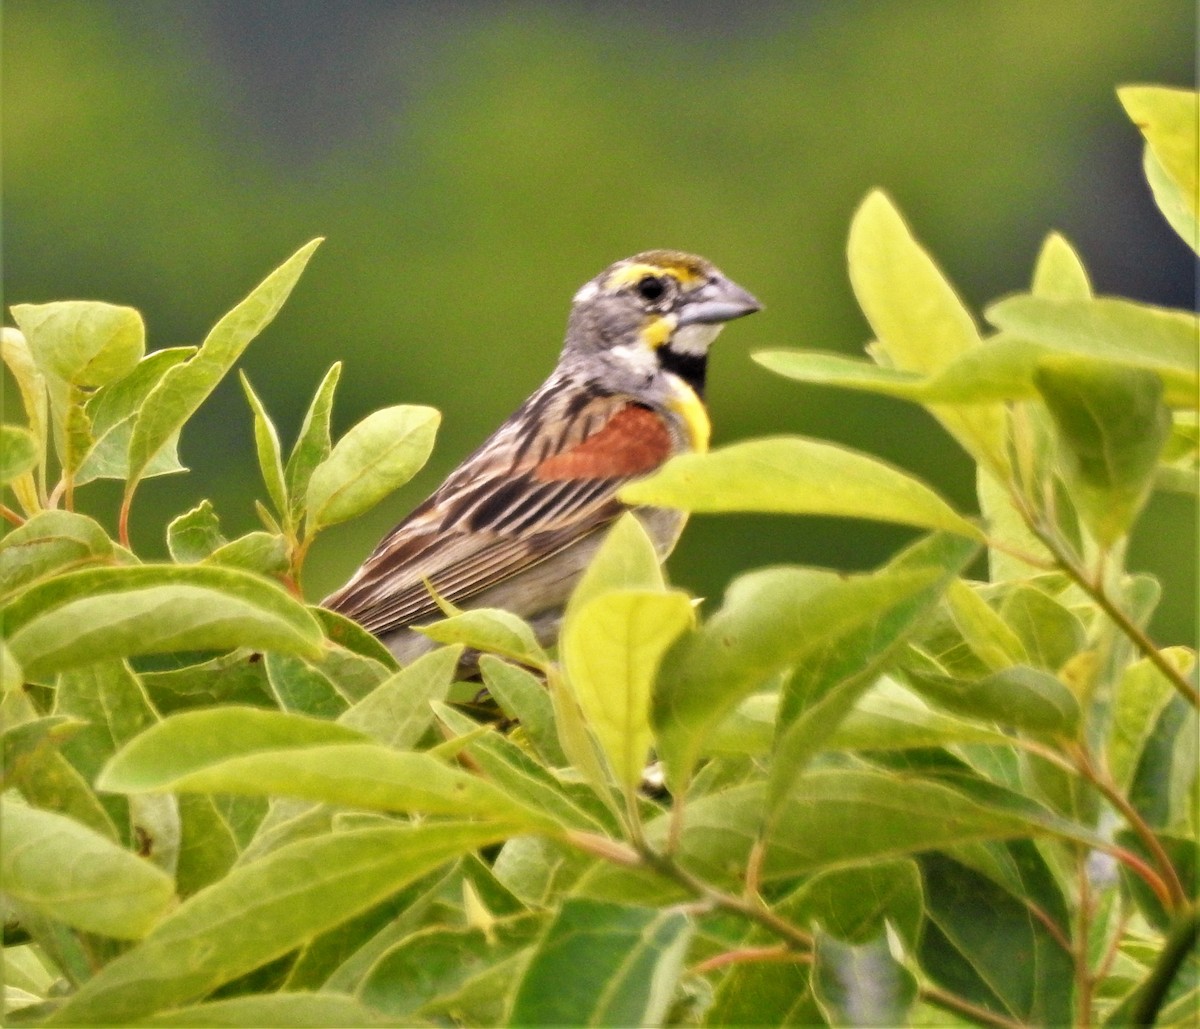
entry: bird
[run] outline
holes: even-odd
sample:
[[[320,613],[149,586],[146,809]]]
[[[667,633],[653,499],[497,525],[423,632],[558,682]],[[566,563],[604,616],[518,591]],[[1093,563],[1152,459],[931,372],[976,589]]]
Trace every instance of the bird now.
[[[459,608],[502,608],[526,619],[543,645],[554,641],[568,595],[604,539],[606,529],[629,508],[615,497],[621,486],[652,473],[674,455],[707,450],[711,431],[705,400],[708,349],[726,323],[762,309],[757,299],[703,258],[676,250],[648,250],[612,264],[574,293],[561,354],[551,374],[485,442],[449,474],[439,487],[384,537],[346,584],[322,601],[322,606],[352,619],[380,639],[403,667],[436,645],[414,629],[444,617],[438,596]],[[634,511],[653,542],[660,563],[667,557],[683,529],[684,512],[641,506]]]

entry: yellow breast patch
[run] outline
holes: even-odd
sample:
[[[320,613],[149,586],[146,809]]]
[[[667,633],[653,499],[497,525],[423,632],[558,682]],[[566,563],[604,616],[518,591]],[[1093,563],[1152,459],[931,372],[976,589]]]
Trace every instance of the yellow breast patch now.
[[[669,407],[682,418],[687,429],[691,449],[695,452],[702,453],[708,451],[711,435],[711,423],[706,408],[694,390],[678,376],[670,373],[669,377],[676,393],[669,402]]]

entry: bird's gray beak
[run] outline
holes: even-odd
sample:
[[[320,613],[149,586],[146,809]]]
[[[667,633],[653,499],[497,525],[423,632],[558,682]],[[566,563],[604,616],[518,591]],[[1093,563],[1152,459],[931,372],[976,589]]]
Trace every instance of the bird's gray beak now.
[[[696,324],[718,324],[736,319],[760,310],[762,306],[753,295],[729,279],[719,276],[699,289],[678,312],[678,327]]]

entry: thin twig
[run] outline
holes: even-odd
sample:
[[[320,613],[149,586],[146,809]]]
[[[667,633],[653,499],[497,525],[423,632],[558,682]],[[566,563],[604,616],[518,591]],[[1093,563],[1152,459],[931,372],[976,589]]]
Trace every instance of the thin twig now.
[[[919,988],[919,996],[930,1004],[974,1020],[980,1023],[1002,1029],[1028,1029],[1025,1024],[975,1004],[957,995],[930,985],[924,985]]]
[[[747,947],[720,953],[693,966],[692,971],[698,974],[703,974],[733,965],[745,963],[769,963],[812,964],[814,959],[812,954],[795,950],[784,945],[768,947]]]
[[[1200,707],[1200,694],[1174,666],[1168,661],[1145,633],[1110,597],[1100,582],[1092,579],[1055,538],[1053,533],[1034,520],[1028,525],[1052,554],[1059,568],[1094,601],[1109,618],[1134,645],[1193,707]]]
[[[18,513],[10,508],[6,505],[0,505],[0,516],[14,525],[19,526],[24,524],[26,519]]]
[[[705,899],[716,907],[738,914],[776,934],[793,947],[809,950],[815,945],[812,935],[775,914],[758,898],[743,898],[718,890],[693,875],[668,856],[644,845],[639,849],[643,859],[658,872],[680,884],[697,896]]]
[[[1187,904],[1187,894],[1169,857],[1158,838],[1136,809],[1116,786],[1106,772],[1098,768],[1086,750],[1081,747],[1076,752],[1078,770],[1119,812],[1137,835],[1153,858],[1170,893],[1171,903],[1166,906],[1170,911]]]

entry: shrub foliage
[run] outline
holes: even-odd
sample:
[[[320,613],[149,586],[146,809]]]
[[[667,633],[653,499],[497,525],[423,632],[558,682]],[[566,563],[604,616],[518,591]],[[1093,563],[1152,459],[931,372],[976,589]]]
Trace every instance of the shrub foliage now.
[[[285,301],[319,241],[304,246],[216,324],[202,345],[148,353],[138,312],[93,301],[16,306],[2,348],[26,421],[2,428],[7,534],[0,543],[4,760],[2,857],[6,1021],[20,1025],[727,1024],[1168,1024],[1189,1019],[1197,1002],[1197,695],[1194,653],[1147,638],[1158,584],[1125,568],[1126,543],[1151,490],[1196,491],[1197,325],[1195,315],[1093,294],[1081,260],[1061,236],[1048,237],[1027,292],[992,304],[983,330],[883,193],[870,194],[849,234],[850,281],[875,335],[867,361],[799,349],[757,354],[762,366],[802,383],[871,391],[923,405],[978,465],[979,516],[962,513],[903,470],[823,441],[779,436],[680,458],[623,493],[630,504],[885,519],[926,533],[867,575],[781,566],[747,572],[706,612],[667,582],[635,517],[618,521],[571,599],[558,647],[547,653],[522,621],[503,611],[452,612],[427,632],[442,646],[404,669],[367,632],[302,600],[303,561],[322,528],[359,515],[413,475],[432,450],[438,413],[406,404],[374,413],[333,443],[329,421],[339,366],[327,375],[289,452],[244,376],[265,493],[260,530],[229,540],[206,502],[166,526],[171,562],[142,562],[127,545],[136,489],[145,478],[181,471],[176,442],[189,418]],[[1196,96],[1182,91],[1132,86],[1120,98],[1146,137],[1146,175],[1164,215],[1196,247]],[[75,491],[102,477],[124,482],[115,538],[74,508]],[[480,685],[453,681],[464,647],[480,651],[482,680],[502,719],[471,717]],[[981,553],[988,578],[965,577]]]

